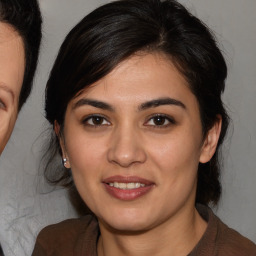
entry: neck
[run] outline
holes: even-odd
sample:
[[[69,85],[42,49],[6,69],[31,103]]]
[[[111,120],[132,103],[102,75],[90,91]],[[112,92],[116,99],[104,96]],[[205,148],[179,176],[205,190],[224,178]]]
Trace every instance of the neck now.
[[[118,255],[123,256],[144,256],[153,255],[157,256],[170,255],[175,256],[188,255],[193,249],[199,241],[206,229],[207,224],[201,217],[194,206],[192,209],[183,211],[167,220],[163,223],[149,230],[138,232],[124,232],[116,231],[108,227],[99,220],[101,235],[98,244],[98,256],[104,256]]]

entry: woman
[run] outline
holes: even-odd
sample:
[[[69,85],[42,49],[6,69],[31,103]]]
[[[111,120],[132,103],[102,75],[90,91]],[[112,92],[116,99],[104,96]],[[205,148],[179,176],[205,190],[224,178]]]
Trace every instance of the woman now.
[[[68,220],[45,228],[38,236],[33,255],[201,255],[255,255],[256,247],[253,243],[228,227],[218,219],[208,207],[209,204],[217,204],[221,194],[218,154],[228,127],[228,117],[220,97],[224,90],[227,73],[226,64],[213,36],[202,22],[188,12],[182,5],[172,0],[161,1],[155,0],[124,0],[107,4],[97,9],[87,16],[69,33],[61,47],[47,83],[45,108],[48,121],[52,124],[56,135],[56,152],[61,152],[65,172],[56,173],[55,181],[52,176],[51,181],[66,186],[71,186],[73,181],[81,197],[92,213],[79,219]]]
[[[41,16],[38,4],[36,0],[0,0],[0,156],[12,132],[18,113],[28,97],[30,93],[37,63],[41,38]],[[0,249],[0,255],[3,254],[1,247]]]

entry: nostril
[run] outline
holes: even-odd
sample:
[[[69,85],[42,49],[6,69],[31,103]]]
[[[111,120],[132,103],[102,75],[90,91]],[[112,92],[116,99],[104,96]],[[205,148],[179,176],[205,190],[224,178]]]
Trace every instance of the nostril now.
[[[123,167],[128,167],[133,164],[136,163],[143,163],[146,159],[146,155],[143,149],[141,148],[128,149],[120,148],[111,148],[113,149],[109,149],[108,156],[108,160]]]
[[[110,158],[110,161],[123,167],[129,167],[134,164],[143,163],[145,162],[146,157],[139,157],[138,154],[133,155],[135,156],[126,156]]]
[[[146,159],[146,155],[145,150],[143,146],[144,145],[141,141],[141,139],[136,131],[134,127],[130,127],[130,125],[126,126],[121,129],[121,128],[113,134],[112,139],[109,143],[108,153],[107,158],[108,156],[108,161],[119,165],[123,167],[128,167],[131,165],[135,163],[143,163]]]

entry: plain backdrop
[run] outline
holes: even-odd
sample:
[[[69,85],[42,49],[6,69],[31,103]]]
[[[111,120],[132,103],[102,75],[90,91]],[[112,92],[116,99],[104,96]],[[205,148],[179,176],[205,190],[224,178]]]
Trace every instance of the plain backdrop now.
[[[47,135],[48,125],[44,118],[43,101],[44,88],[52,65],[60,45],[68,31],[84,16],[98,6],[107,2],[106,0],[39,0],[44,19],[43,41],[38,69],[32,94],[20,114],[12,137],[0,160],[0,240],[3,246],[6,256],[17,256],[30,255],[38,232],[46,225],[76,216],[75,212],[69,202],[65,190],[61,189],[54,190],[44,183],[43,179],[39,174],[38,168],[42,152],[41,147]],[[181,2],[206,23],[216,34],[221,48],[228,63],[229,71],[224,101],[233,120],[233,127],[224,146],[224,166],[222,174],[223,194],[219,205],[215,210],[224,222],[252,240],[256,243],[256,185],[256,113],[256,22],[256,0],[182,0]]]

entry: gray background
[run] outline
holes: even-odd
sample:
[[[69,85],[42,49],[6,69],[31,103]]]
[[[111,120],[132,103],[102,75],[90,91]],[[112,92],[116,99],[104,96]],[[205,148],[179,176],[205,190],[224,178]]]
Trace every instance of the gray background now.
[[[75,213],[68,201],[65,190],[59,189],[53,190],[45,184],[38,172],[41,155],[41,145],[47,136],[48,123],[44,120],[43,101],[43,91],[51,67],[60,45],[68,31],[86,14],[99,5],[108,2],[105,0],[39,0],[44,18],[43,43],[38,70],[32,95],[21,112],[12,137],[0,160],[0,187],[1,191],[0,204],[0,239],[7,256],[15,255],[19,256],[31,254],[35,238],[40,229],[48,224],[57,222],[66,218],[73,217]],[[198,16],[215,31],[229,67],[229,74],[224,99],[233,120],[233,128],[230,132],[224,148],[224,167],[222,175],[223,185],[223,195],[220,203],[216,211],[223,221],[256,242],[256,188],[255,184],[256,178],[256,99],[256,53],[255,49],[256,43],[256,0],[182,0],[181,2],[187,5],[193,13]]]

